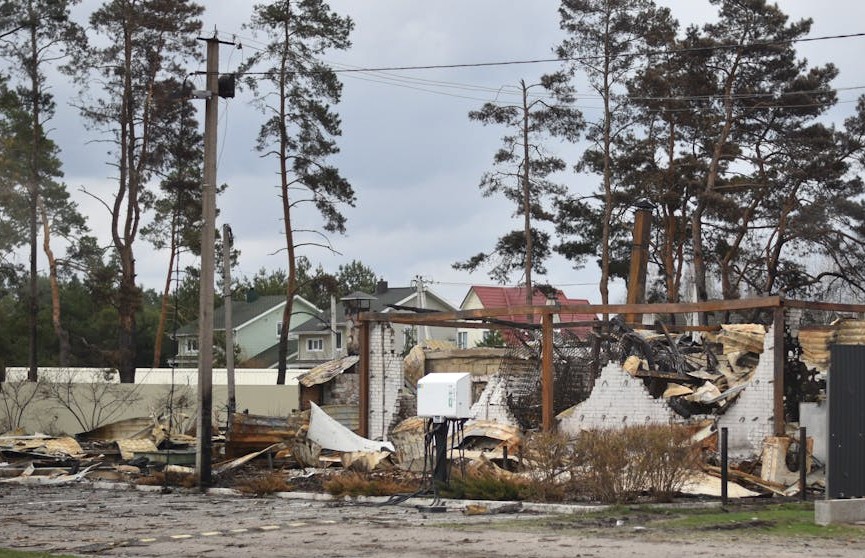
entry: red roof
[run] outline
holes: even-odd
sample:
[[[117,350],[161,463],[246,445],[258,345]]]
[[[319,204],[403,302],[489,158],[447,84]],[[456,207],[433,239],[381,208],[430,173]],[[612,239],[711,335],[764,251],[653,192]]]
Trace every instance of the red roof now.
[[[526,305],[526,287],[471,286],[469,293],[474,292],[480,301],[483,308],[512,308]],[[563,313],[558,315],[558,322],[580,322],[597,320],[596,314]],[[559,305],[575,305],[590,304],[587,299],[570,299],[560,290],[556,290],[556,300]],[[532,305],[540,306],[548,304],[547,296],[535,289],[532,298]],[[525,314],[504,315],[497,318],[507,321],[527,323],[527,318]],[[589,331],[588,327],[567,328],[581,337]]]

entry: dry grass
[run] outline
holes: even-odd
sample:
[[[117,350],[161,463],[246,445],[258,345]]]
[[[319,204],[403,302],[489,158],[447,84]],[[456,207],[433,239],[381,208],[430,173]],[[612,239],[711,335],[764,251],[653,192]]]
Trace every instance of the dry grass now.
[[[233,488],[245,494],[250,494],[260,496],[281,492],[287,492],[292,490],[292,486],[287,482],[285,478],[278,473],[269,473],[240,480],[235,483]]]
[[[323,483],[324,490],[333,496],[340,497],[348,496],[352,497],[361,496],[386,496],[416,492],[419,485],[417,480],[397,478],[352,472],[344,472],[332,476]]]
[[[172,472],[165,472],[155,471],[150,475],[139,478],[136,483],[140,485],[163,486],[190,488],[194,488],[198,486],[198,477],[194,474],[187,474]]]

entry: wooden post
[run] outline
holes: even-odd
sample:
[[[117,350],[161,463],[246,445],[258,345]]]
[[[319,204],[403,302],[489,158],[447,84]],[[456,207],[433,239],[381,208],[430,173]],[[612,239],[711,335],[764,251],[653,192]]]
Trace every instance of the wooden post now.
[[[554,338],[553,329],[553,319],[551,313],[544,313],[542,317],[542,373],[541,377],[542,391],[542,430],[545,432],[552,432],[554,422],[553,349]]]
[[[631,256],[628,284],[627,299],[627,304],[639,304],[645,302],[646,279],[652,215],[654,206],[645,200],[636,204]],[[626,314],[625,323],[637,323],[642,321],[642,314]]]
[[[786,355],[784,344],[785,336],[784,328],[785,324],[785,312],[782,300],[782,304],[775,308],[773,312],[773,328],[774,344],[773,357],[774,361],[773,386],[773,427],[775,436],[785,436],[784,390],[784,374]]]
[[[370,401],[369,394],[370,354],[370,329],[369,322],[365,320],[359,324],[359,356],[358,369],[359,377],[358,434],[365,438],[369,436],[369,406]]]

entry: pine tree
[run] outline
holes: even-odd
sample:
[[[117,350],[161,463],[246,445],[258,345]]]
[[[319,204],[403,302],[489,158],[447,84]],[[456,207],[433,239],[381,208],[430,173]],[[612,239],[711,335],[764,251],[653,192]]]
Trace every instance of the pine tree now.
[[[545,76],[536,84],[528,84],[521,79],[518,90],[519,104],[486,103],[480,110],[469,112],[469,118],[485,125],[501,125],[507,129],[502,146],[494,155],[495,170],[484,174],[479,185],[485,198],[499,193],[515,204],[515,216],[522,217],[522,227],[500,237],[492,251],[478,254],[463,262],[454,263],[453,268],[472,271],[491,263],[489,274],[494,280],[505,283],[514,271],[521,271],[526,288],[526,304],[531,306],[534,292],[533,273],[545,274],[544,262],[551,255],[550,234],[539,228],[538,223],[552,222],[551,199],[565,195],[565,189],[549,179],[550,175],[565,170],[567,164],[559,157],[548,153],[542,142],[550,138],[560,138],[570,142],[576,142],[583,127],[582,113],[570,106],[574,100],[574,91],[567,83],[567,76],[559,73]]]
[[[142,214],[152,198],[147,185],[155,170],[165,164],[165,159],[158,156],[158,133],[161,115],[155,110],[154,94],[158,93],[157,84],[169,78],[182,79],[185,74],[183,63],[199,54],[196,38],[202,24],[198,19],[204,8],[190,0],[109,0],[90,16],[90,25],[99,37],[91,47],[81,52],[75,61],[76,76],[86,93],[97,93],[96,98],[83,98],[78,108],[93,127],[107,134],[113,146],[110,164],[116,169],[117,187],[112,200],[103,200],[110,212],[112,243],[118,264],[117,290],[114,297],[119,316],[117,364],[122,382],[134,382],[137,341],[136,316],[141,303],[141,290],[137,284],[134,250],[142,224]]]
[[[154,171],[161,178],[158,191],[152,204],[154,220],[141,228],[142,237],[147,239],[156,250],[168,250],[168,258],[154,346],[153,367],[161,366],[163,341],[168,317],[170,293],[176,264],[183,251],[195,255],[200,254],[201,198],[203,151],[203,136],[198,130],[198,123],[195,117],[195,108],[189,100],[182,98],[185,94],[183,84],[173,79],[158,84],[156,89],[164,93],[153,97],[158,104],[156,111],[164,125],[160,126],[157,157],[166,160],[165,168]]]
[[[340,101],[342,86],[333,70],[317,57],[332,49],[343,50],[350,46],[349,35],[353,27],[352,19],[338,15],[323,0],[278,0],[267,4],[256,4],[249,28],[267,35],[269,44],[245,63],[245,68],[262,67],[265,73],[264,79],[249,82],[257,94],[257,103],[267,117],[258,134],[257,150],[275,158],[279,170],[282,213],[288,263],[285,310],[282,323],[290,323],[294,296],[299,292],[297,269],[297,248],[301,245],[330,246],[315,239],[302,239],[303,231],[297,230],[294,216],[311,202],[324,220],[323,231],[344,233],[346,220],[339,206],[354,204],[355,194],[350,184],[327,159],[339,151],[334,138],[341,135],[340,119],[331,107]],[[283,328],[279,340],[278,384],[284,383],[288,342],[288,328]]]
[[[600,235],[597,239],[583,237],[569,245],[567,239],[560,250],[565,254],[581,258],[584,246],[594,244],[599,247],[601,275],[599,286],[602,304],[609,304],[609,284],[618,219],[622,210],[613,176],[617,163],[614,159],[614,143],[632,124],[625,109],[624,84],[642,61],[642,55],[654,46],[668,43],[673,26],[668,9],[658,9],[651,0],[563,0],[559,9],[561,27],[568,35],[557,48],[557,53],[571,73],[582,71],[588,79],[590,86],[600,97],[603,108],[601,118],[589,123],[587,136],[593,147],[585,153],[580,168],[600,174],[602,180],[600,198],[602,208],[598,216]],[[595,213],[588,204],[579,199],[569,199],[560,204],[559,222],[568,223]],[[559,233],[573,232],[566,226]]]
[[[38,293],[37,286],[37,232],[40,225],[43,231],[43,249],[49,261],[49,273],[52,295],[52,311],[54,331],[60,343],[60,362],[65,365],[69,357],[69,339],[61,320],[58,262],[51,245],[52,234],[79,237],[88,230],[74,203],[70,202],[64,185],[56,181],[61,175],[57,146],[46,136],[45,125],[53,116],[55,108],[52,95],[46,90],[46,66],[56,65],[73,50],[83,48],[86,42],[82,28],[70,19],[70,7],[77,2],[73,0],[8,0],[0,3],[0,12],[9,28],[0,42],[0,54],[10,60],[20,78],[17,90],[28,117],[26,131],[26,174],[22,177],[27,188],[30,255],[29,328],[30,332],[29,379],[36,380],[37,372],[36,352],[37,344]]]

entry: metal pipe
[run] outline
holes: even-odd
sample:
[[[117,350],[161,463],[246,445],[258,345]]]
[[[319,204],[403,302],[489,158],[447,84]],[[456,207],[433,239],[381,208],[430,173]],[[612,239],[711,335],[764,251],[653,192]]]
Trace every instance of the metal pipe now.
[[[721,439],[720,443],[721,447],[721,495],[722,505],[726,506],[728,502],[728,427],[721,427]]]
[[[799,472],[799,496],[801,501],[807,501],[807,438],[806,427],[802,426],[799,430],[799,446],[798,450]]]
[[[231,249],[233,242],[232,232],[230,227],[226,222],[223,226],[223,285],[225,340],[225,351],[228,398],[227,422],[229,430],[236,409],[235,368],[234,359],[234,343],[232,311],[231,272]]]

